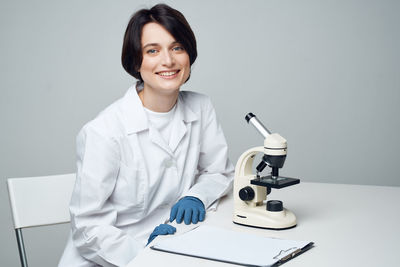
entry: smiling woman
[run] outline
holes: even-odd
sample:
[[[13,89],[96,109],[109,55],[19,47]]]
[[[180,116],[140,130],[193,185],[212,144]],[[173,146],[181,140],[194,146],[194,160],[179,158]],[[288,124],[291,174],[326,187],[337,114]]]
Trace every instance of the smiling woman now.
[[[161,4],[149,9],[141,9],[133,15],[126,30],[122,52],[122,65],[137,81],[121,99],[112,104],[82,128],[77,138],[77,177],[70,204],[71,224],[71,233],[59,266],[125,266],[149,243],[159,235],[173,234],[176,229],[165,220],[188,224],[204,220],[207,208],[230,190],[233,177],[233,167],[228,158],[228,150],[225,138],[209,98],[198,93],[187,91],[180,91],[180,87],[189,79],[192,65],[197,56],[195,37],[187,21],[180,12],[166,5]]]
[[[141,41],[143,49],[142,62],[139,72],[143,82],[144,89],[140,91],[139,95],[145,107],[158,112],[167,112],[174,106],[178,95],[180,86],[189,78],[190,72],[190,65],[189,56],[181,44],[161,25],[152,22],[147,24],[143,27]],[[162,97],[165,100],[160,103],[158,96]]]
[[[144,9],[135,13],[128,24],[125,34],[122,52],[122,64],[127,72],[140,81],[143,81],[139,70],[142,63],[143,49],[143,44],[142,35],[143,27],[149,23],[153,22],[161,26],[178,42],[179,42],[186,51],[190,60],[190,66],[194,63],[197,57],[197,46],[195,36],[184,16],[178,11],[166,5],[159,4],[148,10]]]

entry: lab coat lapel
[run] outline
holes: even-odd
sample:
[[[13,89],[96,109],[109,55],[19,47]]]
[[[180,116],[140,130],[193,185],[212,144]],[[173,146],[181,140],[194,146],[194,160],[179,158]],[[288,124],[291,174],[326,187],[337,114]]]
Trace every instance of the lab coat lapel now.
[[[190,109],[188,105],[183,98],[181,92],[178,97],[176,112],[173,122],[173,130],[170,137],[169,146],[173,152],[174,152],[187,132],[190,128],[190,123],[194,121],[198,118],[196,114]]]
[[[149,138],[151,141],[152,142],[158,146],[166,152],[171,156],[173,156],[173,153],[167,143],[165,142],[160,133],[156,128],[151,125],[149,125]]]
[[[177,113],[177,117],[176,115],[173,122],[173,130],[170,137],[169,146],[173,152],[174,151],[175,151],[180,142],[185,135],[187,131],[187,126]]]

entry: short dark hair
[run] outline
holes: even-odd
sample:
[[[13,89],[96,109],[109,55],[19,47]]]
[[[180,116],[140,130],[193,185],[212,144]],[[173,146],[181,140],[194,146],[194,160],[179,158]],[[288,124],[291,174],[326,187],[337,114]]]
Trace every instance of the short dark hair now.
[[[136,12],[131,18],[126,29],[124,37],[121,60],[124,68],[127,72],[141,82],[143,81],[139,71],[143,59],[142,55],[141,38],[142,30],[145,24],[152,22],[158,23],[162,26],[175,38],[177,42],[181,43],[188,54],[191,66],[197,58],[197,51],[196,40],[193,32],[183,14],[176,10],[165,4],[158,4],[149,9],[142,9]]]

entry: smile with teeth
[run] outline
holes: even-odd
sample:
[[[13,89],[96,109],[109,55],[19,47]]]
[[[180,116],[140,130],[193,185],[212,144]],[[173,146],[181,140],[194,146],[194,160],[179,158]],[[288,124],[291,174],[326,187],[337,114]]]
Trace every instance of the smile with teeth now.
[[[180,70],[175,70],[173,71],[166,71],[158,72],[157,74],[163,77],[172,77],[176,75],[179,71]]]

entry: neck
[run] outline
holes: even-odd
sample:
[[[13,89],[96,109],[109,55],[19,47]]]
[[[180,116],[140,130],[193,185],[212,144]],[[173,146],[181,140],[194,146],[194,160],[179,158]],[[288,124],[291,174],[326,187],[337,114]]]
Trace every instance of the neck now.
[[[178,98],[179,90],[174,91],[174,92],[167,94],[160,94],[144,88],[143,90],[139,92],[139,96],[142,102],[143,106],[150,110],[157,112],[167,112],[171,110],[176,103]]]

